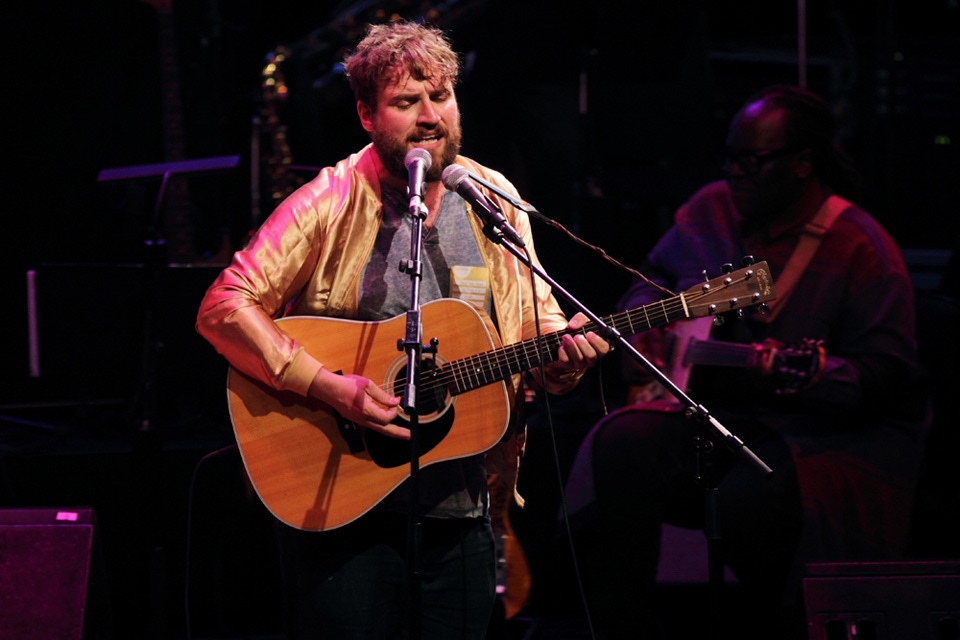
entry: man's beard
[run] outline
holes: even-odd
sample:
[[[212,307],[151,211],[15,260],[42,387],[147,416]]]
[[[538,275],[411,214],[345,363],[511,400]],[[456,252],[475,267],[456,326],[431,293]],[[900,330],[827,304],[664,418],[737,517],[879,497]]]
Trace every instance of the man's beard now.
[[[402,140],[392,137],[384,132],[375,130],[371,134],[371,139],[374,147],[384,166],[391,175],[404,180],[408,179],[408,171],[404,164],[405,157],[408,150],[408,140]],[[433,162],[426,174],[426,181],[433,181],[440,180],[443,169],[452,164],[459,153],[462,136],[458,122],[455,127],[446,130],[443,140],[442,155],[440,161],[431,153]],[[423,137],[430,134],[426,133]]]

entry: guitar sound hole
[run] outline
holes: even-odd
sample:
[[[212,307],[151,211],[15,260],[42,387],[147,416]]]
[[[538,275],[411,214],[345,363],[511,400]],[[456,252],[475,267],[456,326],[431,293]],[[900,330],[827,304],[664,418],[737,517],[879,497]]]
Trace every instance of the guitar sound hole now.
[[[446,386],[436,381],[440,371],[434,360],[430,358],[421,361],[420,383],[417,389],[418,396],[417,409],[421,420],[429,420],[433,416],[443,411],[449,402],[449,398]],[[399,372],[393,384],[393,394],[403,398],[407,369],[405,365]]]
[[[418,457],[433,449],[444,439],[451,429],[454,418],[454,409],[445,385],[438,383],[436,379],[440,371],[433,358],[421,360],[420,384],[417,389],[418,396],[417,403],[419,436]],[[365,429],[365,438],[367,449],[373,461],[379,466],[387,468],[410,463],[410,449],[408,441],[393,438],[369,429]],[[407,367],[403,366],[398,372],[393,382],[393,394],[403,398]],[[411,428],[411,421],[402,414],[393,423],[406,428]]]

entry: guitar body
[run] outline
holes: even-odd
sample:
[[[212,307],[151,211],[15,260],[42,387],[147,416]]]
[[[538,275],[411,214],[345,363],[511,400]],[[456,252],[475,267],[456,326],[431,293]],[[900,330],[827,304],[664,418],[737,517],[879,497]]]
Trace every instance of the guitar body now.
[[[513,498],[514,487],[498,474],[491,474],[488,478],[491,524],[494,534],[497,553],[497,579],[496,590],[503,606],[504,619],[511,619],[521,611],[528,601],[532,586],[532,580],[528,563],[522,547],[513,529],[509,516],[509,511]]]
[[[663,328],[661,337],[664,341],[665,361],[660,370],[682,391],[687,392],[693,364],[686,355],[691,344],[707,340],[713,328],[713,317],[699,317],[676,321]],[[641,402],[648,402],[665,398],[676,400],[657,379],[643,385],[631,385],[627,390],[627,402],[631,404]]]
[[[713,318],[694,318],[696,319],[682,320],[674,323],[666,329],[674,336],[669,371],[664,371],[681,390],[687,391],[693,363],[686,356],[691,344],[696,342],[708,340],[713,326]]]
[[[285,392],[278,392],[231,368],[228,377],[228,401],[230,414],[243,462],[258,496],[277,519],[302,530],[327,530],[347,524],[370,510],[410,475],[410,444],[346,423],[328,405]],[[406,375],[407,354],[396,347],[405,335],[405,315],[381,322],[365,322],[323,317],[293,317],[277,320],[280,327],[333,372],[362,375],[400,396]],[[458,396],[435,391],[419,401],[420,466],[482,453],[501,441],[509,424],[512,396],[506,382],[497,382]],[[425,339],[439,338],[435,363],[441,368],[445,362],[497,348],[500,341],[489,319],[468,303],[444,298],[421,306],[421,319]],[[432,355],[426,355],[424,371],[429,371]],[[410,424],[400,418],[397,424]]]

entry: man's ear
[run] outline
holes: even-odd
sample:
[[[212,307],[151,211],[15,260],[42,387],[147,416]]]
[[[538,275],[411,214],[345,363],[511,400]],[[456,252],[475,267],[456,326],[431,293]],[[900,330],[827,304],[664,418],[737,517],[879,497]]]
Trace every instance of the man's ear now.
[[[357,111],[362,127],[369,133],[374,129],[373,121],[373,112],[363,101],[357,101]]]

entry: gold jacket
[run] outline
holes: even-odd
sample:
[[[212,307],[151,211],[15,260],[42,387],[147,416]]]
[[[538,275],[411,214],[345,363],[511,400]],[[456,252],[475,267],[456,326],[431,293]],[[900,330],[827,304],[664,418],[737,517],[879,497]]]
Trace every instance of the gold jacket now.
[[[278,390],[287,390],[305,396],[322,364],[279,328],[273,319],[287,315],[314,315],[356,319],[361,273],[373,247],[380,226],[383,208],[374,149],[369,146],[324,170],[281,203],[242,250],[238,251],[207,291],[200,305],[196,328],[233,367]],[[503,345],[537,336],[529,272],[515,255],[484,237],[478,216],[468,216],[490,277],[496,324]],[[537,278],[536,293],[541,330],[545,333],[562,330],[567,322],[548,285]],[[492,194],[507,220],[522,236],[534,263],[538,265],[527,214]],[[501,174],[460,155],[455,162],[513,196],[517,190]],[[521,440],[515,438],[507,451],[491,452],[488,462],[513,460],[520,452]],[[547,387],[553,393],[563,393],[576,385],[576,379],[565,383],[549,380]],[[499,467],[491,470],[515,480],[515,470]],[[514,391],[520,388],[519,379],[513,379]]]

